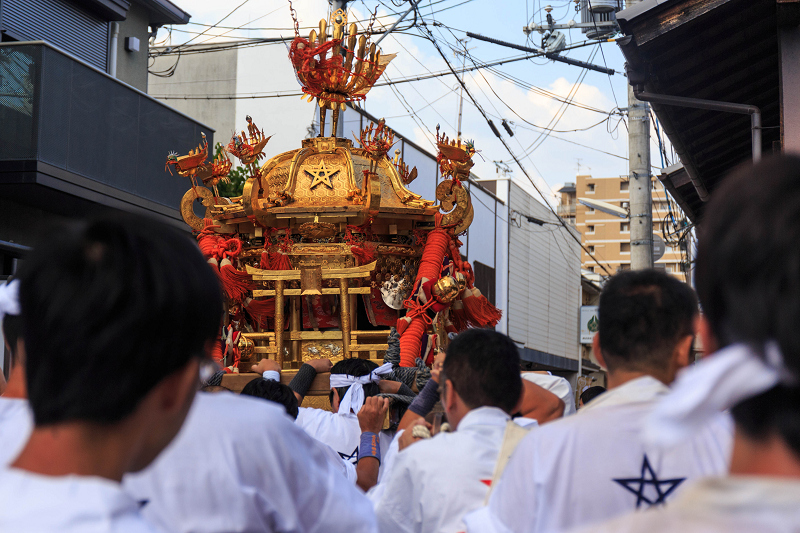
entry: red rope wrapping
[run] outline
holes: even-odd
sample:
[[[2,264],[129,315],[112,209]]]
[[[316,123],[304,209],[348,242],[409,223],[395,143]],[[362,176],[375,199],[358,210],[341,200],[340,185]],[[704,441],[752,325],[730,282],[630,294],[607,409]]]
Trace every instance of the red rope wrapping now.
[[[422,337],[430,321],[425,312],[426,308],[432,305],[433,297],[424,305],[420,305],[409,299],[403,303],[408,310],[407,315],[411,317],[411,322],[402,333],[400,339],[400,367],[415,367],[415,359],[420,353]],[[445,254],[449,247],[451,236],[447,231],[438,226],[437,218],[437,227],[429,232],[415,281],[415,287],[419,284],[423,278],[430,280],[438,280]]]
[[[213,360],[221,364],[224,356],[223,342],[218,338],[214,343],[212,350],[212,354],[211,355]]]

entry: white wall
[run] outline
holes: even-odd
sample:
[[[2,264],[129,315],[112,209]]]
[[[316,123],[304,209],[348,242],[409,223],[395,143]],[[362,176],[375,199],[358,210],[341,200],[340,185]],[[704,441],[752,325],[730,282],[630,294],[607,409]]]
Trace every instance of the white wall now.
[[[298,95],[292,97],[240,99],[236,100],[235,117],[235,126],[240,131],[246,128],[245,116],[250,115],[258,127],[268,136],[273,135],[265,150],[267,159],[284,152],[300,148],[302,140],[308,135],[307,129],[318,112],[318,107],[315,102],[302,101]],[[278,91],[289,92],[298,92],[301,88],[288,57],[288,50],[283,42],[272,45],[238,49],[236,80],[236,93],[247,94]],[[230,138],[231,132],[227,131],[218,133],[219,138]]]
[[[567,234],[568,230],[559,225],[547,224],[541,226],[527,221],[520,213],[546,221],[557,222],[556,217],[543,205],[514,183],[509,181],[510,236],[508,285],[508,333],[511,338],[531,349],[570,359],[577,359],[578,347],[578,312],[580,304],[580,249],[578,243]]]

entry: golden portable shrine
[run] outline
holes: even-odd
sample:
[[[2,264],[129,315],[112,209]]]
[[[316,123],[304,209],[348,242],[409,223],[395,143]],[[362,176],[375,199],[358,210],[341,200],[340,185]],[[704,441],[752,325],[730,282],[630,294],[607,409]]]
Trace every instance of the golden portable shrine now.
[[[265,357],[276,359],[285,369],[296,368],[307,360],[326,356],[334,361],[348,357],[381,358],[392,326],[400,333],[400,366],[414,366],[419,357],[429,365],[436,350],[446,347],[449,332],[495,325],[501,315],[474,286],[473,270],[460,254],[458,236],[468,228],[474,215],[468,191],[463,185],[473,165],[474,146],[437,133],[438,161],[443,179],[436,188],[436,203],[411,192],[407,187],[417,176],[416,168],[409,169],[394,147],[394,133],[381,121],[356,134],[357,148],[350,139],[325,136],[326,113],[331,112],[331,132],[335,132],[346,103],[363,100],[394,56],[382,54],[367,34],[358,35],[355,23],[347,27],[347,14],[339,9],[304,39],[297,30],[289,54],[306,98],[319,103],[320,136],[303,140],[300,148],[264,160],[268,139],[248,115],[247,130],[235,135],[217,157],[209,162],[206,138],[187,155],[170,154],[166,165],[192,181],[180,204],[183,218],[196,233],[199,247],[220,278],[227,298],[227,316],[215,357],[232,374]],[[231,167],[228,153],[238,158],[249,174],[240,197],[220,197],[216,184],[226,180]],[[199,203],[205,211],[202,217],[195,213]]]

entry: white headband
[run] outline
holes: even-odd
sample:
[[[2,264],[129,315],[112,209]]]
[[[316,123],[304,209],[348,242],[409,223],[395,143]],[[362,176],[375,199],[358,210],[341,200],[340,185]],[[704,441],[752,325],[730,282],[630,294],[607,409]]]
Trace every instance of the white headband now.
[[[6,315],[20,315],[20,310],[18,298],[19,282],[18,280],[14,280],[9,283],[0,286],[0,321]]]
[[[786,368],[778,345],[772,341],[766,345],[763,359],[748,346],[743,344],[731,345],[702,359],[692,367],[682,370],[668,394],[663,397],[646,421],[644,429],[645,441],[656,446],[667,447],[672,446],[689,437],[718,413],[724,412],[743,400],[765,392],[780,383],[792,384],[796,381]]]
[[[357,414],[365,402],[363,386],[369,383],[376,383],[381,380],[380,376],[388,374],[394,369],[391,363],[386,363],[369,373],[371,374],[358,377],[346,374],[330,374],[330,388],[350,387],[345,395],[340,401],[340,405],[338,413],[343,415],[349,414],[351,409]]]

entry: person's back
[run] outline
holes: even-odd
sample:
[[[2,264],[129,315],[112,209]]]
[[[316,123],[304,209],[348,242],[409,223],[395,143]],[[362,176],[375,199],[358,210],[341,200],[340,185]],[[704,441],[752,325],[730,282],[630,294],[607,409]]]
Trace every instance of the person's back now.
[[[580,531],[602,532],[715,533],[763,531],[786,533],[800,531],[800,343],[796,330],[800,317],[800,220],[800,157],[772,156],[753,166],[745,165],[724,181],[706,208],[698,240],[696,283],[703,312],[697,327],[708,355],[678,377],[669,395],[656,407],[646,425],[647,440],[661,447],[677,446],[714,417],[729,409],[736,426],[728,477],[699,481],[657,512],[629,514],[603,524],[593,524]]]
[[[142,511],[144,516],[167,531],[178,532],[261,531],[323,532],[321,531],[375,532],[375,519],[370,503],[352,482],[348,482],[323,454],[320,446],[294,424],[281,405],[256,398],[223,393],[219,394],[199,393],[179,436],[148,469],[124,478],[124,489],[138,501],[146,501]]]
[[[480,506],[488,491],[511,413],[518,404],[522,390],[518,353],[512,341],[502,334],[486,330],[468,330],[455,338],[448,347],[442,373],[443,388],[442,401],[450,423],[456,430],[451,433],[440,433],[430,439],[415,443],[398,454],[375,506],[382,532],[455,532],[464,530],[462,519],[464,514]]]
[[[600,329],[595,339],[595,351],[608,367],[610,389],[576,414],[533,430],[517,447],[500,481],[494,489],[488,506],[468,516],[466,520],[469,531],[551,532],[564,529],[665,503],[688,485],[691,480],[725,472],[732,435],[729,420],[721,418],[674,450],[666,451],[646,445],[642,431],[644,420],[669,389],[666,384],[672,381],[677,370],[687,364],[693,336],[693,322],[696,315],[696,300],[690,287],[655,270],[619,273],[605,285],[599,308]]]
[[[676,448],[666,450],[646,445],[642,438],[642,431],[647,417],[661,398],[668,392],[668,388],[656,379],[644,377],[610,390],[574,415],[533,430],[518,446],[506,470],[506,474],[493,492],[492,511],[505,527],[513,531],[547,532],[560,531],[580,524],[589,523],[636,509],[642,510],[662,504],[694,480],[707,476],[719,475],[727,469],[732,427],[728,417],[722,416]],[[468,521],[469,531],[493,531],[498,524],[489,525],[475,518],[476,522]]]
[[[313,360],[303,365],[289,386],[294,390],[301,403],[318,370],[314,365],[326,362],[331,373],[331,391],[329,396],[332,410],[300,407],[296,423],[314,438],[334,449],[343,459],[355,464],[358,459],[358,453],[361,431],[357,414],[365,398],[379,394],[378,382],[381,376],[375,373],[379,368],[373,361],[354,358],[340,361],[331,367],[328,360]],[[388,450],[393,434],[382,430],[379,435],[381,456]],[[354,395],[356,387],[361,389],[358,395]],[[350,402],[356,396],[360,399]],[[385,369],[388,374],[390,367]]]
[[[24,365],[25,387],[34,425],[25,445],[11,464],[0,471],[0,531],[118,532],[150,532],[156,530],[139,514],[139,504],[120,488],[122,475],[147,467],[178,433],[194,398],[201,361],[217,332],[221,316],[221,289],[193,242],[179,232],[147,220],[121,216],[70,225],[53,234],[30,253],[19,272],[21,331],[16,356]]]

